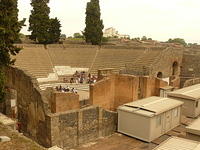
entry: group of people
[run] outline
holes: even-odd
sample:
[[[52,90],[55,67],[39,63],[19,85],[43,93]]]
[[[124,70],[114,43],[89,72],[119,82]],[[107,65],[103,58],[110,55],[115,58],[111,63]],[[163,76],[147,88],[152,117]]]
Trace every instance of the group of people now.
[[[97,79],[97,77],[93,75],[92,77],[90,73],[88,76],[88,80],[87,83],[90,84],[96,83]]]
[[[57,92],[69,92],[76,93],[77,95],[78,91],[78,90],[74,88],[70,88],[69,86],[65,87],[62,87],[61,84],[58,88],[58,86],[55,87],[57,88],[55,88]]]
[[[93,77],[89,72],[88,76],[87,73],[85,71],[81,71],[81,72],[76,71],[70,79],[71,80],[66,80],[68,79],[64,78],[64,82],[69,83],[73,84],[71,83],[82,84],[86,83],[90,84],[95,83],[97,80],[97,76],[96,78],[93,74]]]

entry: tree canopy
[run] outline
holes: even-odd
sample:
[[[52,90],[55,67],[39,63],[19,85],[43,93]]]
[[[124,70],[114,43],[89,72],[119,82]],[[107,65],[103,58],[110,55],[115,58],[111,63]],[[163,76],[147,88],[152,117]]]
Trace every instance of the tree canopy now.
[[[175,38],[173,39],[169,39],[168,42],[171,43],[178,43],[183,45],[187,45],[187,44],[184,39],[179,38]]]
[[[74,33],[73,36],[75,38],[84,38],[82,34],[80,33]]]
[[[3,68],[10,65],[10,64],[14,64],[14,60],[9,56],[14,55],[15,55],[20,52],[20,48],[15,47],[13,43],[19,39],[19,34],[21,27],[23,24],[25,20],[19,22],[18,19],[18,13],[17,4],[17,0],[1,0],[0,3],[0,47],[0,101],[3,100],[5,94],[4,89],[4,84],[5,80],[4,77]]]
[[[49,39],[48,43],[55,43],[59,42],[59,41],[61,34],[61,28],[60,30],[61,26],[60,21],[56,18],[52,18],[54,19],[50,19],[50,21],[49,26],[50,24],[49,29]]]
[[[92,43],[94,45],[100,45],[102,42],[103,35],[103,31],[102,31],[104,27],[103,22],[103,20],[101,20],[101,14],[100,9],[99,0],[91,0],[91,1],[87,3],[86,13],[86,17],[85,21],[86,27],[83,33],[86,41],[88,43]]]
[[[61,31],[60,29],[61,27],[60,21],[56,18],[52,19],[49,18],[50,9],[48,6],[49,0],[31,0],[31,5],[33,8],[33,9],[29,18],[29,31],[31,31],[31,34],[30,39],[42,44],[48,44],[58,42],[60,37]]]

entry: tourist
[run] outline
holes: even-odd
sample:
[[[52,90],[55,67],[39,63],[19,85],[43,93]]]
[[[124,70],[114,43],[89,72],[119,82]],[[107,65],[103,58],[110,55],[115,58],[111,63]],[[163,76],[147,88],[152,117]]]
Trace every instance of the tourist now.
[[[62,90],[62,86],[60,84],[59,89],[60,93]]]
[[[78,94],[78,90],[76,89],[74,89],[74,93]]]
[[[57,85],[55,89],[57,90],[55,91],[59,91],[59,89]]]
[[[71,91],[70,90],[69,86],[67,86],[66,91],[67,92]]]

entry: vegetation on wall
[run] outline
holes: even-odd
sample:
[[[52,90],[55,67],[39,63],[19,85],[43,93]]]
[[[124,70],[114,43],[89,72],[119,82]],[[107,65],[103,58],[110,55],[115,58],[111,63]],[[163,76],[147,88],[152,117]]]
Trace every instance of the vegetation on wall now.
[[[174,38],[176,39],[169,39],[168,42],[171,43],[178,43],[184,45],[184,46],[187,45],[187,44],[184,39],[178,38]]]
[[[5,93],[4,92],[4,86],[5,80],[3,70],[3,68],[10,65],[10,64],[14,64],[14,61],[16,60],[11,59],[10,55],[16,55],[21,49],[14,46],[15,41],[18,41],[19,39],[19,34],[21,27],[24,23],[25,20],[19,22],[18,19],[18,13],[17,4],[17,0],[1,0],[0,3],[0,47],[0,100],[1,102],[4,98]]]
[[[101,20],[101,14],[100,9],[99,0],[91,0],[91,1],[87,3],[86,13],[86,17],[85,21],[86,27],[83,33],[84,36],[87,43],[90,43],[94,45],[100,45],[102,42],[103,35],[103,31],[102,31],[104,27],[103,22],[103,20]]]
[[[31,31],[31,34],[30,39],[35,41],[41,44],[49,44],[58,42],[61,34],[61,26],[60,22],[57,18],[51,19],[49,18],[50,9],[48,6],[49,0],[32,0],[31,3],[31,7],[32,5],[33,9],[31,12],[31,14],[29,20],[29,31]]]

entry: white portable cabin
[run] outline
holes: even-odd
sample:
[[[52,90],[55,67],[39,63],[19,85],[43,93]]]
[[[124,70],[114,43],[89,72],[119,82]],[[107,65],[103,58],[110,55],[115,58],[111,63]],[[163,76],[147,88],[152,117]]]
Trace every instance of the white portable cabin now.
[[[183,104],[183,102],[175,100],[169,98],[155,97],[150,97],[144,99],[129,103],[123,105],[119,107],[118,108],[118,132],[128,135],[147,142],[150,142],[164,134],[179,125],[180,125],[181,119],[181,107]]]
[[[188,126],[186,128],[186,132],[187,138],[191,139],[192,140],[200,141],[200,118],[199,118],[193,122]]]
[[[154,149],[152,150],[200,150],[200,143],[196,141],[185,139],[177,137],[172,137],[168,139],[162,143]]]
[[[200,112],[200,84],[196,84],[198,85],[194,85],[189,87],[184,88],[171,92],[168,93],[168,97],[171,98],[182,101],[183,103],[184,101],[183,110],[183,115],[185,115],[185,116],[194,118],[198,116],[199,116]]]

